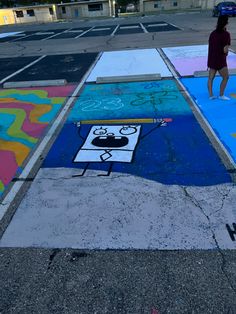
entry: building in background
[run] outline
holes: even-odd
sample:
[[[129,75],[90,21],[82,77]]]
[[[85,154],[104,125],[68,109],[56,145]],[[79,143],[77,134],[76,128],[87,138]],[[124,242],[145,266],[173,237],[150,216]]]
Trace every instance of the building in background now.
[[[0,9],[0,25],[39,22],[49,22],[63,19],[64,20],[91,18],[102,17],[117,16],[120,0],[87,0],[75,2],[48,4],[29,6],[18,6],[11,8],[6,8]],[[169,10],[196,9],[210,9],[221,1],[213,0],[138,0],[134,0],[134,4],[138,11],[142,14],[153,12],[157,12]],[[130,6],[132,3],[127,0]]]

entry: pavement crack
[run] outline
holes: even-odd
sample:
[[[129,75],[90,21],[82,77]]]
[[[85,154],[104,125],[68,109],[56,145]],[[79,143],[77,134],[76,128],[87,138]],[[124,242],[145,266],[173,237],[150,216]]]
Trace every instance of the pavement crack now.
[[[218,189],[218,186],[216,189],[218,193],[222,195],[221,204],[219,208],[220,209],[218,209],[211,214],[210,216],[222,210],[224,206],[225,202],[225,201],[228,197],[230,193],[232,190],[232,186],[225,192],[220,192],[222,191]]]
[[[52,254],[50,254],[49,259],[49,261],[47,269],[48,271],[50,269],[54,259],[58,253],[60,253],[61,250],[59,249],[53,249],[52,252]]]
[[[221,249],[217,240],[216,237],[214,230],[211,227],[211,222],[210,218],[205,212],[203,208],[195,198],[189,194],[188,190],[187,192],[187,187],[181,186],[184,192],[186,197],[189,198],[192,203],[201,210],[202,213],[206,218],[209,224],[209,228],[212,234],[212,237],[215,243],[217,249],[222,259],[221,270],[233,292],[236,294],[236,289],[233,285],[225,269],[226,261],[225,257],[222,250]],[[227,194],[224,193],[222,203],[230,192],[229,190]]]

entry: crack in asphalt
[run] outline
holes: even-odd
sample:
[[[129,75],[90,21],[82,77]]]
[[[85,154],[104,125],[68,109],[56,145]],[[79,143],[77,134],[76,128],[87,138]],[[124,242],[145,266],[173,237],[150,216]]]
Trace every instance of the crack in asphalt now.
[[[181,186],[181,187],[183,190],[186,197],[190,199],[190,200],[195,206],[199,208],[203,215],[205,216],[208,221],[210,230],[212,233],[212,237],[214,241],[218,251],[221,256],[222,259],[221,270],[225,277],[229,285],[234,293],[236,294],[236,289],[233,285],[225,269],[225,268],[227,261],[223,252],[220,247],[215,234],[211,227],[211,222],[210,218],[205,212],[203,208],[196,199],[192,196],[191,196],[187,190],[187,187]],[[222,202],[225,201],[226,195],[225,197],[223,193],[223,198]]]
[[[220,208],[215,211],[211,214],[210,215],[210,216],[222,210],[224,206],[225,200],[229,195],[232,190],[233,186],[231,186],[228,190],[228,191],[224,193],[220,193],[222,192],[218,189],[218,187],[215,189],[219,192],[218,193],[222,195],[222,198]]]
[[[16,42],[15,41],[15,45],[20,48],[21,48],[18,52],[19,54],[20,52],[22,57],[24,54],[22,54],[22,50],[23,51],[26,50],[26,46],[25,46],[19,42],[20,43]]]

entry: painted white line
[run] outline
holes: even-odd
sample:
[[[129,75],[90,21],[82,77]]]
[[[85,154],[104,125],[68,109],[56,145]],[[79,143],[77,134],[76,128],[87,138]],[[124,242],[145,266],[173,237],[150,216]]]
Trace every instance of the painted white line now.
[[[172,73],[174,77],[178,82],[184,92],[188,97],[191,102],[192,105],[196,111],[199,117],[201,117],[202,120],[208,129],[214,139],[217,143],[224,154],[227,157],[228,161],[232,167],[236,168],[236,164],[231,156],[222,143],[219,139],[217,135],[205,117],[204,117],[199,108],[196,104],[195,100],[192,97],[179,78],[171,63],[169,62],[168,58],[166,58],[164,53],[161,48],[157,48],[157,50],[160,54],[166,64]],[[225,164],[226,168],[228,167]]]
[[[172,23],[169,23],[169,25],[173,25],[172,26],[183,31],[184,29]]]
[[[83,77],[81,81],[78,85],[74,91],[72,95],[68,100],[58,116],[39,145],[36,149],[18,179],[26,179],[30,173],[33,167],[41,155],[51,139],[57,130],[66,114],[70,108],[76,97],[86,80],[92,70],[101,56],[102,53],[99,54],[94,62],[90,67]],[[24,183],[24,181],[16,181],[13,186],[5,197],[0,204],[0,221],[4,216],[8,209],[10,208],[11,204]]]
[[[18,34],[23,33],[23,31],[19,31],[17,32],[12,32],[0,33],[0,38],[4,38],[8,37],[20,35]]]
[[[119,27],[119,24],[118,24],[112,33],[111,36],[114,36],[116,32]]]
[[[132,26],[121,26],[120,29],[131,29],[140,28],[140,26],[138,25],[134,25]]]
[[[169,24],[165,23],[161,23],[159,24],[148,24],[147,27],[159,27],[166,26]]]
[[[71,29],[70,27],[70,29],[60,32],[48,37],[42,39],[41,41],[44,41],[55,37],[66,32]]]
[[[9,36],[9,38],[10,40],[13,36],[13,38],[16,37],[23,37],[27,35],[24,33],[20,33],[18,34],[14,34],[16,35]]]
[[[145,27],[142,23],[139,23],[144,32],[144,33],[148,33],[147,29]]]
[[[92,27],[86,31],[85,31],[79,35],[74,38],[75,39],[76,39],[82,36],[90,31],[94,29],[95,26]]]
[[[72,30],[74,29],[66,31],[66,33],[81,33],[85,31],[83,30]]]
[[[29,37],[35,35],[33,34],[28,34],[30,35],[26,35],[22,37],[12,40],[12,42],[14,42],[20,40],[20,39]]]
[[[15,72],[1,80],[0,83],[1,84],[8,80],[10,78],[20,73],[24,70],[35,64],[47,56],[45,55],[44,55],[40,57],[34,61],[30,63],[24,67]]]
[[[38,32],[33,35],[52,35],[56,33],[54,32],[50,31],[52,32]]]
[[[92,32],[99,31],[109,30],[112,28],[99,28],[91,30]]]

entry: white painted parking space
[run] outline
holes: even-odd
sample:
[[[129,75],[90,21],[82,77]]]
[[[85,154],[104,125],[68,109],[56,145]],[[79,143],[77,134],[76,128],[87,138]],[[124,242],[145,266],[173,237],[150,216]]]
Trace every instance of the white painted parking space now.
[[[21,34],[22,36],[22,32],[7,32],[5,33],[0,33],[0,38],[3,38],[12,36],[16,36]]]
[[[231,249],[236,248],[236,243],[232,241],[225,227],[225,223],[231,224],[235,216],[235,209],[234,202],[236,195],[236,188],[229,184],[224,184],[206,187],[186,187],[175,185],[165,185],[136,176],[124,174],[112,174],[108,177],[98,177],[96,171],[92,171],[85,177],[76,177],[78,169],[45,168],[40,170],[30,189],[13,218],[0,243],[1,247],[48,247],[65,248],[70,247],[82,249],[155,249],[169,250],[182,249],[215,249],[219,247],[223,249]]]
[[[163,77],[171,77],[172,75],[165,63],[156,49],[138,49],[136,50],[124,50],[120,51],[104,52],[102,56],[95,66],[93,70],[87,80],[89,82],[96,81],[97,77],[122,76],[126,75],[159,74]]]

